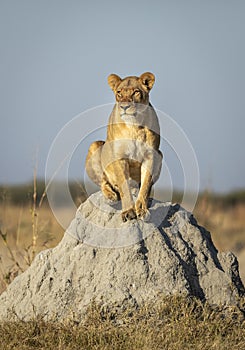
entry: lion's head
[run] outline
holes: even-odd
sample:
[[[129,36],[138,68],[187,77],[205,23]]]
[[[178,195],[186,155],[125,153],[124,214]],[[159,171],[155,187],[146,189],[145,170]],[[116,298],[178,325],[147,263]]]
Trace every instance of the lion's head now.
[[[134,76],[130,76],[122,79],[116,74],[111,74],[108,78],[108,83],[115,95],[118,110],[120,114],[121,118],[126,120],[131,118],[136,117],[137,113],[142,112],[149,104],[149,93],[153,86],[155,81],[155,77],[151,72],[147,72],[138,77]]]

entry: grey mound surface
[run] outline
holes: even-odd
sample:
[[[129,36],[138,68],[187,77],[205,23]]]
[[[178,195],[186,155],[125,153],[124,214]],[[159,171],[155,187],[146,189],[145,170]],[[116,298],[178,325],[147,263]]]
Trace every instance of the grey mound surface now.
[[[78,208],[76,215],[66,232],[62,240],[55,248],[44,251],[37,255],[31,266],[22,274],[15,279],[4,293],[0,297],[0,321],[20,319],[26,321],[40,316],[47,320],[63,320],[75,317],[79,321],[83,319],[87,309],[93,299],[102,306],[124,308],[128,306],[140,306],[147,302],[157,302],[163,296],[178,294],[194,296],[215,305],[227,306],[236,304],[239,296],[244,295],[244,288],[239,276],[237,258],[231,253],[219,253],[213,245],[209,232],[199,226],[193,216],[179,206],[152,200],[150,210],[150,217],[148,222],[134,220],[127,223],[122,223],[119,203],[112,205],[103,198],[101,192],[97,192]]]

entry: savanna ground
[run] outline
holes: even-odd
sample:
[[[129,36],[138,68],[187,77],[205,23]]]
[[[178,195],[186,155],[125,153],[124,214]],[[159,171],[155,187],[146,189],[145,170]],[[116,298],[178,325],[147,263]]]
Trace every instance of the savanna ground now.
[[[115,315],[103,313],[94,305],[88,313],[87,320],[83,325],[46,323],[41,320],[34,320],[30,322],[4,323],[0,324],[0,350],[7,349],[138,349],[203,349],[245,349],[245,322],[241,312],[235,309],[226,310],[212,309],[207,305],[202,305],[199,301],[183,299],[177,297],[164,299],[161,306],[156,307],[148,305],[144,310],[127,312],[118,319]],[[0,294],[14,278],[28,267],[37,253],[41,250],[55,246],[61,239],[64,232],[62,227],[56,221],[45,199],[41,194],[43,190],[40,183],[40,190],[34,188],[30,185],[24,187],[0,188]],[[210,231],[215,245],[221,251],[232,251],[238,257],[242,279],[245,283],[245,193],[241,191],[227,195],[217,195],[207,192],[201,194],[195,207],[194,214],[200,224]],[[78,189],[70,188],[77,203],[85,199]],[[244,300],[241,300],[242,308],[244,310]],[[175,200],[179,201],[177,193]]]

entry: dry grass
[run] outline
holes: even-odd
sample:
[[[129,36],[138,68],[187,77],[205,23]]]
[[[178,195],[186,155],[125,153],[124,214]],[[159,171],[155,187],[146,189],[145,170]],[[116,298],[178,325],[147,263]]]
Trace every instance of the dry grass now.
[[[27,323],[21,322],[0,324],[1,348],[7,350],[52,349],[69,350],[94,349],[133,350],[140,349],[144,350],[159,349],[174,350],[193,349],[208,350],[212,349],[216,350],[245,349],[245,329],[244,319],[237,310],[227,310],[225,314],[219,309],[214,310],[198,301],[174,297],[163,299],[160,306],[149,305],[143,309],[132,312],[125,312],[124,315],[116,316],[111,312],[103,313],[96,305],[92,305],[87,315],[87,319],[84,324],[68,323],[70,324],[46,323],[41,320],[36,320]]]
[[[41,250],[55,246],[60,240],[63,234],[63,229],[57,222],[48,206],[44,206],[38,209],[37,216],[38,214],[38,226],[35,230],[36,238],[35,236],[36,241],[33,241],[33,214],[32,207],[30,206],[0,205],[0,289],[0,293],[4,290],[9,283],[20,273],[26,269],[31,263],[34,257],[34,251],[36,255]]]
[[[245,284],[245,211],[245,203],[238,203],[234,205],[225,206],[219,205],[207,198],[203,197],[198,203],[194,211],[194,214],[197,219],[199,224],[211,232],[212,238],[215,245],[219,251],[232,251],[237,256],[239,263],[241,278]]]

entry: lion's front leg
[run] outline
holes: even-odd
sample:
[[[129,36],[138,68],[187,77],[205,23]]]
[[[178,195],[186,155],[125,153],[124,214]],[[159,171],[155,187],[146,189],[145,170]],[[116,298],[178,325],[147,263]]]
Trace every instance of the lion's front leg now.
[[[148,199],[151,189],[153,182],[152,184],[152,179],[151,172],[147,169],[145,165],[142,165],[141,172],[141,185],[135,205],[136,214],[138,218],[145,218],[147,219],[149,215],[148,206]]]
[[[127,160],[121,159],[122,160],[117,160],[109,164],[106,168],[105,172],[107,177],[114,188],[116,188],[120,195],[121,200],[122,204],[122,220],[125,222],[136,218],[135,208],[130,188],[129,183],[129,165]]]
[[[141,185],[139,193],[136,201],[135,206],[136,213],[138,218],[143,218],[147,219],[149,215],[148,204],[148,200],[150,193],[152,185],[156,182],[159,177],[161,169],[162,161],[162,153],[159,151],[153,150],[147,154],[141,167]]]

